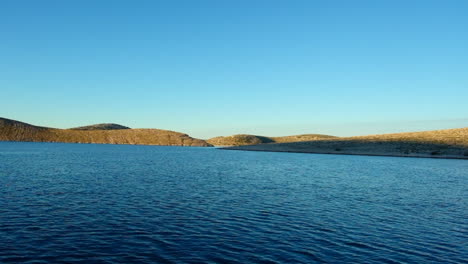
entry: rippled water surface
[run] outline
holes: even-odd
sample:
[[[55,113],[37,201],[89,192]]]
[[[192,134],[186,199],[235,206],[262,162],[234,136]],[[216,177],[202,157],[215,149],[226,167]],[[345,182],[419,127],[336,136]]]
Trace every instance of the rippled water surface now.
[[[208,148],[32,143],[0,143],[0,263],[217,263],[466,263],[468,256],[468,161],[427,159],[229,151]]]

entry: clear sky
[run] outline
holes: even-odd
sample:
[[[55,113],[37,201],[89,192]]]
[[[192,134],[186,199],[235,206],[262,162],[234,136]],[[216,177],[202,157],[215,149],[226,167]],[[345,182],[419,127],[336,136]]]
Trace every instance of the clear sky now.
[[[64,128],[111,121],[136,128],[159,128],[184,132],[200,138],[241,133],[249,133],[273,136],[307,133],[324,133],[343,136],[350,135],[462,127],[468,127],[468,1],[437,0],[323,1],[187,0],[148,1],[86,0],[65,1],[3,0],[0,5],[0,116],[35,124]]]

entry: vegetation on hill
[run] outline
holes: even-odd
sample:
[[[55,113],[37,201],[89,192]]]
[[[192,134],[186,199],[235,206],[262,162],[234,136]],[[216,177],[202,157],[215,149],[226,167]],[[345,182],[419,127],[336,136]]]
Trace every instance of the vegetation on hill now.
[[[0,141],[17,141],[40,142],[54,142],[77,143],[123,144],[152,145],[192,146],[212,146],[205,141],[193,138],[185,134],[166,130],[154,129],[106,129],[108,130],[88,129],[83,130],[77,129],[61,129],[42,127],[36,126],[21,122],[4,118],[0,118]]]
[[[238,150],[267,151],[286,152],[320,153],[337,154],[377,155],[398,156],[438,157],[468,158],[468,128],[463,128],[459,129],[452,129],[418,132],[375,135],[328,139],[312,141],[288,143],[271,144],[231,147],[225,149]]]
[[[206,140],[209,143],[216,146],[237,146],[252,145],[274,143],[293,142],[319,140],[324,139],[335,138],[333,136],[316,134],[309,134],[289,136],[279,137],[269,137],[253,135],[243,134],[238,134],[240,135],[235,135],[223,137],[217,137]]]

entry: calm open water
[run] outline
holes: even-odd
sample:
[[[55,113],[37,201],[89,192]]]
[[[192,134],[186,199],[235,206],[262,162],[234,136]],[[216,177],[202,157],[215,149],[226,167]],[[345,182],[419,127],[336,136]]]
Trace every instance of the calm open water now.
[[[228,151],[209,148],[33,143],[16,143],[0,142],[0,263],[265,263],[468,263],[468,161],[406,158]]]

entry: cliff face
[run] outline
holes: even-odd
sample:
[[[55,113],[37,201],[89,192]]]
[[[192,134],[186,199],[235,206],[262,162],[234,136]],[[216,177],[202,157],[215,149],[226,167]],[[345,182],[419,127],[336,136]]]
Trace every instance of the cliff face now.
[[[0,118],[0,141],[17,141],[42,142],[86,143],[113,144],[159,145],[182,146],[212,146],[205,141],[193,138],[185,134],[166,130],[154,129],[106,129],[58,129],[34,126],[29,124],[4,118]],[[116,125],[120,127],[124,126]]]
[[[239,146],[252,145],[272,143],[295,142],[305,141],[309,141],[325,139],[334,138],[333,136],[324,135],[316,134],[310,134],[290,136],[278,137],[270,137],[242,134],[223,137],[217,137],[206,140],[209,143],[216,146]]]

